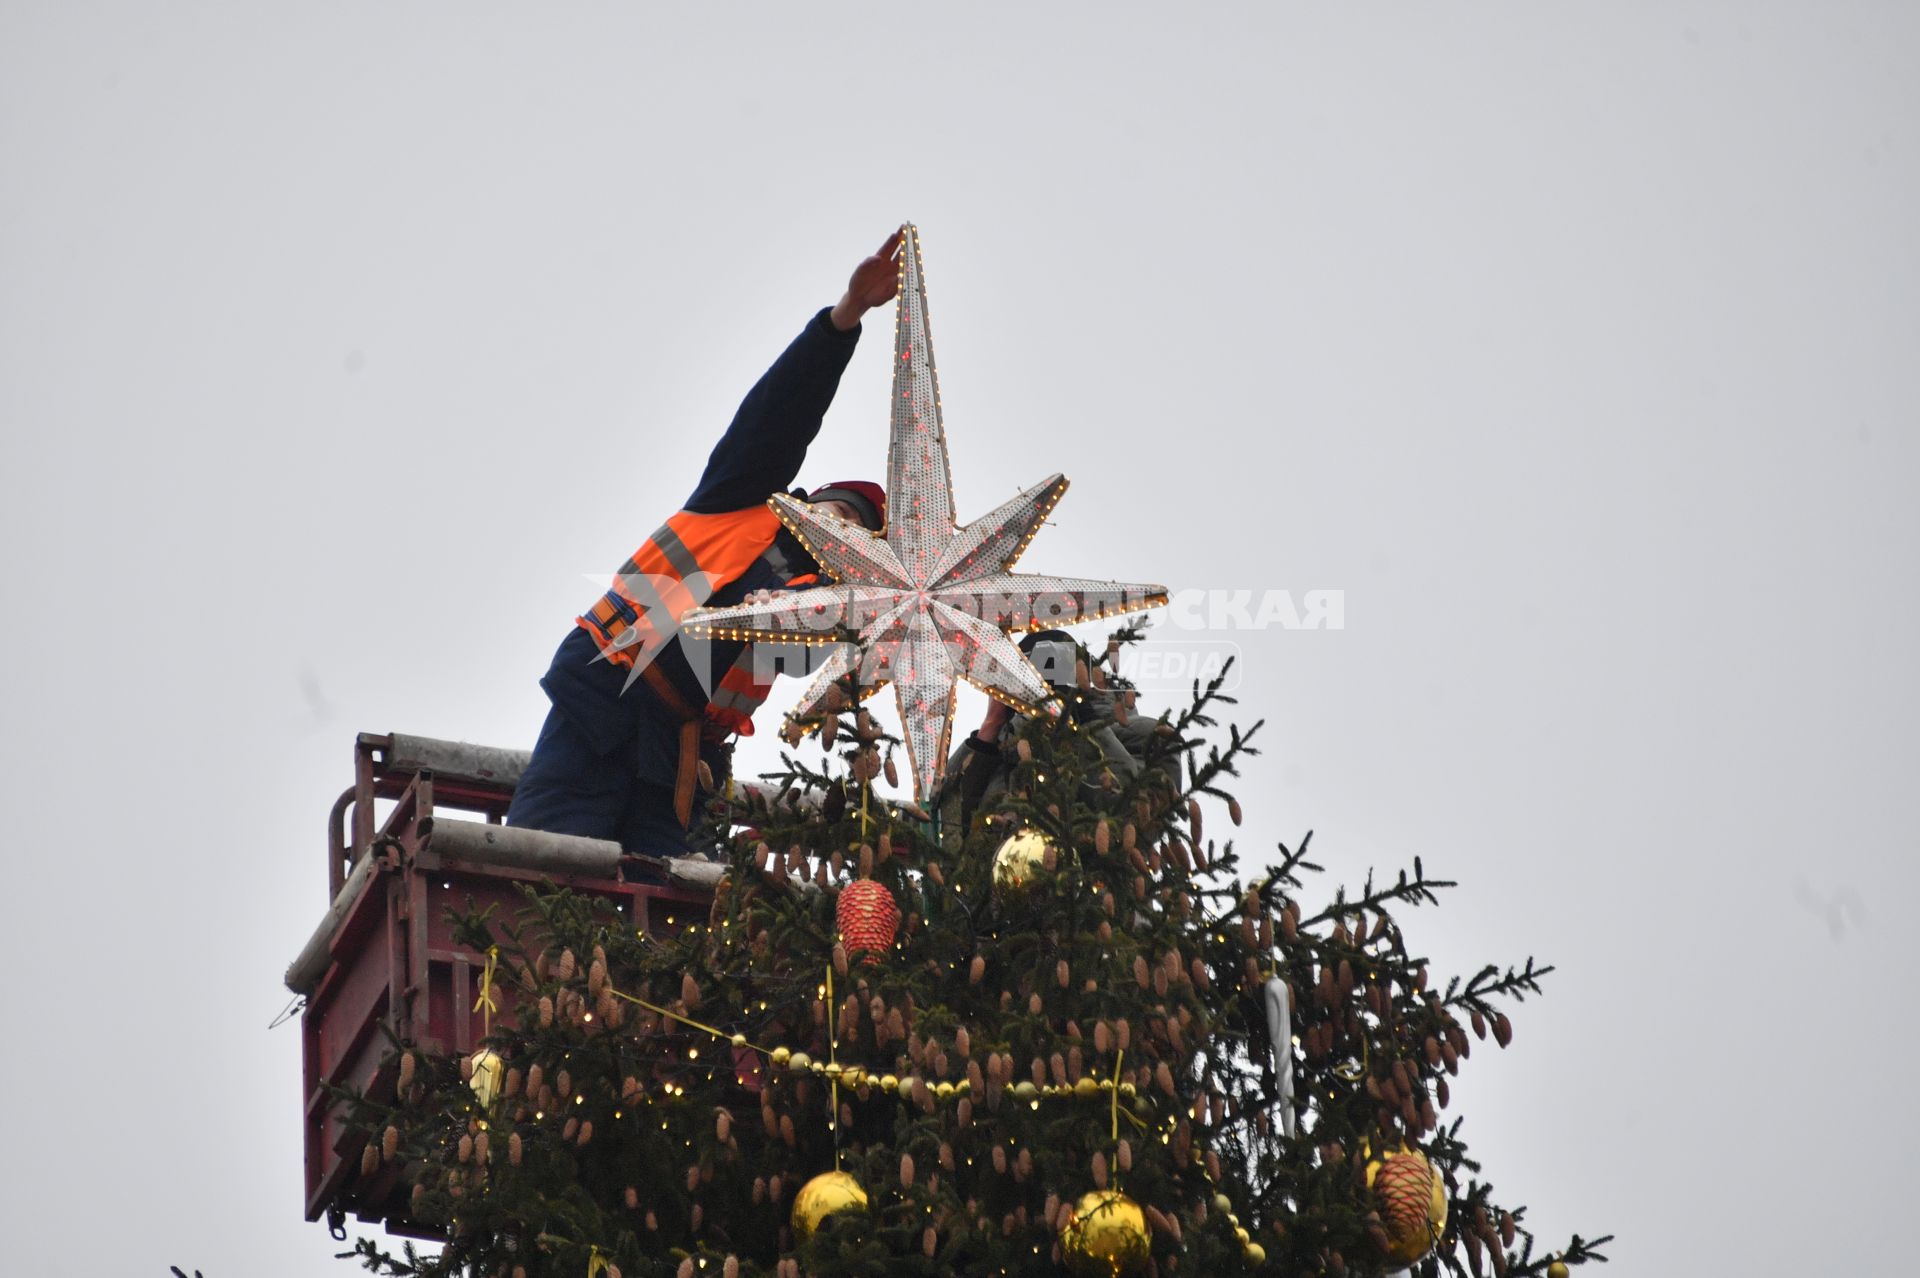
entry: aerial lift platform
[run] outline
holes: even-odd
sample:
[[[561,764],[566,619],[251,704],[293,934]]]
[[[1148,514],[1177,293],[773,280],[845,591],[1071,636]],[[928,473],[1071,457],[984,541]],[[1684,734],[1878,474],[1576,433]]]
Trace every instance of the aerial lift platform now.
[[[407,1189],[391,1164],[363,1175],[360,1160],[366,1137],[348,1128],[330,1087],[374,1094],[391,1088],[395,1040],[432,1056],[475,1051],[485,1030],[475,1004],[485,957],[455,942],[447,911],[496,906],[496,916],[511,917],[523,906],[522,886],[558,884],[605,900],[639,931],[664,936],[706,916],[723,867],[716,861],[628,856],[616,843],[506,826],[503,821],[528,753],[397,734],[357,736],[352,783],[333,804],[327,826],[328,911],[286,974],[287,985],[306,1000],[301,1017],[306,1216],[340,1224],[348,1213],[402,1234],[438,1238],[439,1230],[407,1219]]]

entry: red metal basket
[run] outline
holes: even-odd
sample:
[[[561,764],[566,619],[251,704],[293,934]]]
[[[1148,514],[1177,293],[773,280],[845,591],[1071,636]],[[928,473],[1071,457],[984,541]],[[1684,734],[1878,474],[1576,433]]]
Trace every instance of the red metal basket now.
[[[661,882],[660,862],[624,856],[616,844],[515,829],[501,825],[526,754],[416,737],[361,734],[356,743],[355,782],[335,803],[328,827],[328,870],[332,907],[287,976],[288,984],[308,999],[302,1016],[306,1218],[351,1212],[364,1221],[383,1221],[391,1232],[437,1238],[439,1230],[407,1220],[407,1195],[394,1166],[361,1174],[362,1136],[346,1127],[329,1085],[378,1094],[393,1082],[378,1075],[395,1039],[428,1054],[471,1052],[483,1034],[480,1014],[473,1011],[484,957],[455,943],[447,911],[496,905],[496,917],[511,917],[524,904],[519,885],[558,883],[605,899],[647,934],[668,934],[707,913],[712,893],[696,884]],[[479,820],[448,817],[448,810],[477,815]]]

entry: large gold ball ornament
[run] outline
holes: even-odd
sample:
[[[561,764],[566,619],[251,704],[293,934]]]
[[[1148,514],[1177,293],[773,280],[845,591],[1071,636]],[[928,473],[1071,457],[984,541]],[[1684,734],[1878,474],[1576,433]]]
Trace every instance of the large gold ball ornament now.
[[[482,1109],[490,1109],[500,1092],[505,1065],[501,1057],[491,1049],[481,1049],[471,1057],[471,1071],[469,1085]]]
[[[1365,1176],[1379,1203],[1383,1225],[1389,1241],[1388,1256],[1402,1265],[1410,1265],[1425,1255],[1446,1228],[1448,1208],[1443,1178],[1422,1153],[1404,1148],[1368,1162]]]
[[[1123,1278],[1144,1272],[1149,1255],[1152,1234],[1139,1204],[1119,1191],[1107,1190],[1084,1194],[1069,1212],[1065,1213],[1060,1228],[1063,1263],[1080,1278]]]
[[[1045,862],[1049,843],[1042,834],[1030,828],[1023,828],[1007,838],[995,853],[992,875],[994,891],[1004,898],[1020,897],[1047,876]]]
[[[1569,1267],[1560,1261],[1556,1260],[1549,1264],[1547,1271],[1547,1278],[1569,1278],[1570,1274]]]
[[[791,1221],[796,1240],[803,1242],[810,1238],[828,1215],[845,1210],[864,1210],[868,1204],[868,1195],[852,1175],[838,1170],[815,1176],[802,1187],[795,1197],[791,1215]]]

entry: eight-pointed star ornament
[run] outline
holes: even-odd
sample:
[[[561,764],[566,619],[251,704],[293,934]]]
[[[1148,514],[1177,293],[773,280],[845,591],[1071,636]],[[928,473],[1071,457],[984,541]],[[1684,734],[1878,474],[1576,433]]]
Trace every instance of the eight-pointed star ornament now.
[[[690,636],[836,646],[792,714],[802,721],[836,704],[839,685],[851,675],[863,695],[893,683],[918,797],[933,794],[943,774],[950,743],[957,680],[964,679],[996,699],[1028,714],[1058,711],[1048,684],[1007,632],[1055,627],[1165,604],[1163,586],[1013,572],[1013,566],[1068,486],[1057,473],[964,527],[957,526],[917,230],[907,223],[897,306],[887,476],[888,527],[880,535],[780,493],[768,503],[835,583],[776,595],[768,601],[688,612],[681,627]]]

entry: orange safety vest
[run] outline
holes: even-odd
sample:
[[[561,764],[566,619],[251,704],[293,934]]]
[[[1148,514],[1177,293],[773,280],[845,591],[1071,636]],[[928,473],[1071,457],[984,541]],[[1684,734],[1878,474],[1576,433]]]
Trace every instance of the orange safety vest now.
[[[575,622],[587,631],[607,660],[631,669],[637,657],[644,660],[642,676],[681,721],[679,770],[676,780],[676,811],[684,825],[690,818],[701,736],[752,735],[751,716],[771,692],[771,684],[753,677],[753,646],[748,645],[715,685],[704,707],[691,707],[652,660],[677,633],[679,619],[746,572],[772,545],[782,525],[771,509],[765,505],[719,514],[676,513],[631,555],[614,577],[611,589]]]

